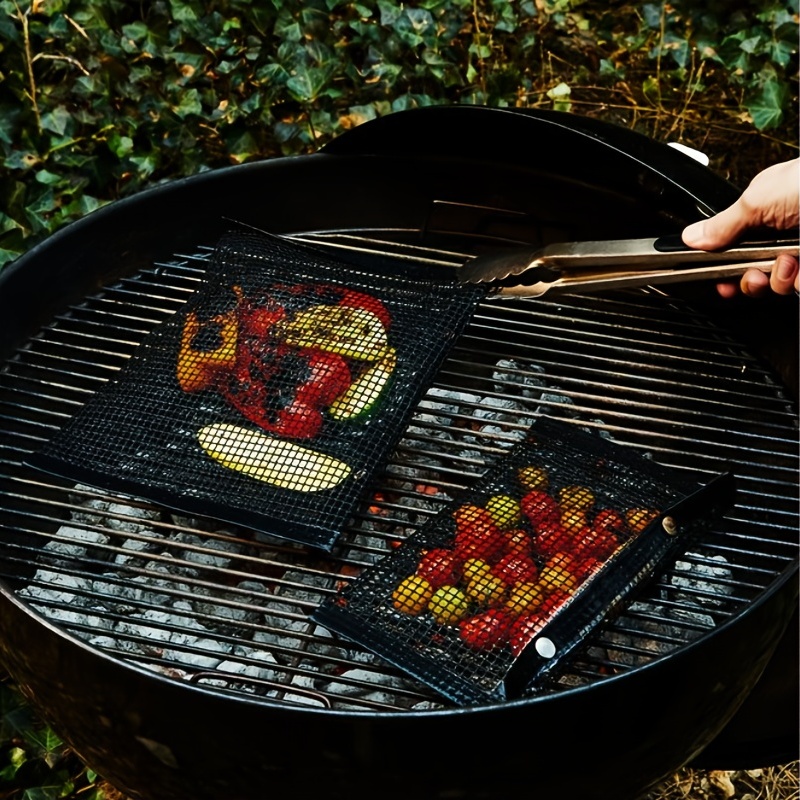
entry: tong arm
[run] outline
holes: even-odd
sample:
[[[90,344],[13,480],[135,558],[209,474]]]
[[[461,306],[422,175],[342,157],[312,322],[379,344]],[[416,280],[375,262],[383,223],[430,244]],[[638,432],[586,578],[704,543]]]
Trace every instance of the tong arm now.
[[[463,282],[476,282],[493,283],[502,281],[504,286],[518,275],[527,286],[534,282],[527,273],[542,268],[551,268],[563,272],[596,268],[604,268],[611,271],[635,268],[652,271],[685,264],[715,264],[734,262],[750,262],[773,259],[783,252],[800,253],[800,241],[796,238],[743,241],[730,248],[713,251],[696,250],[684,244],[679,233],[655,238],[609,240],[557,243],[538,248],[517,248],[511,251],[480,256],[470,260],[459,269],[459,280]]]
[[[798,240],[789,238],[743,242],[729,248],[713,251],[698,250],[687,246],[682,241],[680,235],[675,234],[656,238],[579,242],[553,244],[539,250],[536,265],[553,265],[565,268],[581,268],[608,265],[621,266],[651,266],[656,269],[676,264],[730,261],[755,261],[777,257],[778,253],[798,250]]]
[[[526,283],[498,287],[495,295],[503,298],[520,297],[539,297],[547,293],[567,293],[572,292],[587,293],[601,290],[686,282],[709,279],[718,280],[741,276],[747,269],[755,268],[769,274],[775,260],[765,260],[725,263],[693,267],[611,271],[607,270],[562,270],[543,265],[534,267],[525,273]]]

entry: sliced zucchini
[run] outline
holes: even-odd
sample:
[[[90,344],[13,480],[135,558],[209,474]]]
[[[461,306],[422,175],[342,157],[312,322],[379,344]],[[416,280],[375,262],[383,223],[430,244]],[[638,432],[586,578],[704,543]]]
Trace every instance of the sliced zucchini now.
[[[220,423],[203,427],[198,433],[199,444],[207,454],[224,466],[277,487],[303,492],[315,492],[335,487],[351,474],[351,466],[333,457],[285,440],[277,439],[247,428],[227,423]]]
[[[276,326],[277,333],[287,344],[299,347],[315,348],[359,360],[371,361],[380,358],[387,348],[387,334],[384,325],[376,314],[364,308],[348,306],[318,305],[296,313],[293,317],[280,321]]]
[[[365,371],[348,389],[333,402],[329,409],[330,416],[341,421],[354,418],[371,410],[383,392],[396,367],[397,361],[395,348],[389,348],[378,362]]]

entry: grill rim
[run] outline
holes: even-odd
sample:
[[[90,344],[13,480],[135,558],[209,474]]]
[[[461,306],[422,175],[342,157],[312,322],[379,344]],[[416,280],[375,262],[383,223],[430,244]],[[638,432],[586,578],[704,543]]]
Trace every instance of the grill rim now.
[[[376,717],[375,711],[353,709],[321,708],[299,705],[289,705],[267,697],[247,696],[240,694],[221,694],[191,681],[177,680],[145,668],[137,663],[116,658],[64,630],[36,612],[6,588],[4,580],[0,579],[0,594],[20,612],[45,628],[52,634],[93,657],[99,656],[103,661],[126,670],[130,669],[148,682],[153,680],[170,690],[196,692],[215,699],[224,698],[255,707],[306,714],[339,717]],[[384,720],[413,718],[440,717],[490,713],[503,709],[517,709],[557,703],[565,696],[580,697],[601,687],[611,688],[631,678],[632,672],[623,672],[594,683],[566,688],[563,692],[467,706],[427,709],[408,709],[380,712],[379,716]],[[752,609],[751,605],[738,614],[730,617],[695,641],[686,643],[666,657],[658,658],[636,668],[637,675],[667,668],[672,659],[691,658],[697,649],[703,648],[710,639],[726,636],[739,623],[741,614],[748,614]],[[758,595],[758,606],[770,604],[793,581],[798,582],[798,564],[790,564],[775,578],[768,588]],[[793,595],[798,596],[797,587]]]
[[[594,686],[612,678],[624,677],[654,662],[658,662],[671,657],[676,652],[674,648],[665,653],[661,652],[654,656],[648,655],[645,664],[640,663],[633,666],[624,666],[620,665],[621,670],[619,674],[614,676],[605,676],[600,678],[596,677],[589,681],[589,686]],[[101,292],[86,299],[87,301],[98,302],[102,305],[107,302],[113,302],[113,295],[121,289],[125,292],[130,292],[130,286],[126,284],[122,285],[117,283],[104,286]],[[753,604],[752,601],[737,601],[740,607],[732,616],[728,610],[722,614],[726,623],[734,621],[745,615]],[[774,412],[778,418],[789,417],[790,413],[785,399],[770,394],[770,399],[774,400],[776,404],[780,403],[780,408],[775,409]],[[636,304],[631,304],[624,296],[622,300],[611,297],[609,302],[614,306],[618,305],[621,303],[623,307],[630,308],[634,308],[643,315],[641,320],[645,319],[644,315],[647,307]],[[689,308],[685,310],[677,324],[689,324],[689,321],[695,319],[698,313],[696,309]],[[494,304],[493,300],[481,304],[479,311],[489,315],[494,315],[494,318],[501,318],[502,315],[493,310]],[[98,312],[91,307],[82,305],[77,309],[79,318],[86,316],[91,316]],[[59,334],[65,333],[69,336],[77,335],[81,335],[80,329],[76,331],[63,328],[56,328],[52,329],[56,334],[56,340]],[[715,332],[716,337],[723,337],[720,343],[720,352],[726,352],[730,346],[728,342],[724,339],[724,330]],[[767,382],[763,381],[753,383],[753,391],[760,390],[760,394],[765,394],[768,390]],[[567,687],[561,687],[552,694],[560,696],[583,686],[573,687]],[[135,664],[136,655],[132,658],[126,658],[123,652],[118,652],[116,657],[125,663],[130,663]],[[229,676],[229,680],[232,685],[239,683],[245,684],[248,681],[234,674]],[[721,626],[716,621],[713,629],[704,631],[699,637],[700,641],[704,641],[713,630]],[[532,327],[548,324],[546,316],[544,319],[534,319]],[[581,309],[580,304],[574,308],[570,309],[568,316],[573,315],[577,315]],[[774,465],[760,465],[762,470],[769,470],[771,474],[777,467]],[[782,438],[780,442],[788,442],[789,440],[785,427],[780,429],[779,433],[783,434],[787,438]],[[683,641],[676,649],[682,649],[693,642]],[[398,709],[398,713],[405,714],[411,713],[414,709]],[[516,313],[525,314],[524,302],[521,307],[516,309]],[[609,338],[613,340],[613,343],[617,343],[620,337],[609,334]],[[129,336],[121,336],[120,341],[128,344]],[[779,559],[781,556],[775,555],[764,554],[764,557]],[[597,312],[601,317],[608,310],[602,308]],[[762,370],[766,378],[772,377],[768,370]],[[775,478],[774,483],[778,486],[783,485],[783,482]],[[180,582],[181,577],[177,574],[174,578],[176,584]],[[650,639],[651,638],[648,634],[640,634],[640,638]],[[144,336],[145,332],[139,331],[134,338]],[[163,264],[155,266],[155,270],[170,265]],[[759,438],[759,442],[763,437],[759,434],[753,433],[752,435]],[[319,589],[323,596],[327,593],[327,589]],[[759,596],[766,590],[761,587],[758,591]],[[738,363],[735,355],[731,359],[732,363]],[[287,683],[286,686],[287,691],[291,691],[291,685]],[[151,320],[151,326],[157,324],[157,320]],[[119,354],[114,350],[114,357],[119,359]],[[131,310],[135,312],[139,308],[138,304]],[[763,493],[755,494],[756,499],[761,497]],[[512,319],[504,320],[510,325],[513,321]],[[354,229],[348,232],[351,236],[355,234]],[[469,336],[470,330],[465,331],[465,337]],[[171,308],[167,310],[168,316],[171,316]],[[496,707],[497,703],[488,705],[488,707]],[[111,499],[114,499],[116,493],[111,493]],[[708,609],[704,609],[702,613],[710,613]],[[181,669],[181,664],[176,664],[177,669]],[[101,488],[97,490],[102,494],[104,490]],[[603,427],[609,427],[613,429],[614,425],[608,426],[604,425]],[[749,478],[756,479],[757,476],[748,476]],[[616,645],[606,645],[613,649]],[[674,454],[671,449],[668,449],[668,453]],[[137,279],[139,277],[135,275],[130,278]],[[602,318],[597,324],[603,324]],[[143,656],[141,661],[148,661]],[[630,387],[624,386],[626,392]],[[164,288],[172,288],[171,284]],[[344,713],[347,713],[349,709],[344,709]],[[107,323],[100,322],[99,324],[107,325]],[[641,329],[645,330],[644,322]],[[290,570],[293,565],[287,565]],[[750,354],[744,352],[744,355],[749,356]],[[149,275],[151,270],[145,271]],[[645,445],[647,449],[651,449],[649,446]],[[69,506],[65,502],[65,508]],[[674,590],[672,586],[667,588]],[[289,703],[293,707],[299,707]],[[669,463],[669,458],[668,460],[663,463]],[[734,581],[739,585],[741,582]],[[166,668],[171,665],[165,664]],[[598,410],[597,414],[602,414]],[[354,662],[351,666],[356,666]],[[447,366],[446,362],[443,368]],[[133,499],[136,502],[134,494]],[[66,622],[61,624],[70,624]],[[304,235],[312,235],[308,233]],[[98,386],[102,385],[102,381]],[[764,541],[768,541],[765,537]],[[298,567],[302,570],[302,566]],[[288,601],[290,605],[292,601]],[[180,308],[180,305],[175,306]],[[619,358],[616,362],[619,363]],[[769,442],[764,443],[769,445]],[[503,303],[507,306],[509,304]],[[697,358],[698,361],[702,359]],[[785,511],[782,513],[789,513]],[[614,313],[613,311],[608,313]],[[322,660],[325,660],[323,656]]]

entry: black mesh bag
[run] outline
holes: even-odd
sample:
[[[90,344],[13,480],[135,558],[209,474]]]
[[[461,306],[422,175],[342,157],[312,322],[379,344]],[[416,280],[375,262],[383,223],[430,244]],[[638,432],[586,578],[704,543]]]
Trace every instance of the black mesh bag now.
[[[533,695],[599,623],[611,616],[649,578],[684,551],[693,538],[733,501],[733,478],[728,472],[703,485],[615,443],[570,424],[542,417],[533,424],[526,438],[490,467],[471,489],[453,500],[391,553],[361,573],[313,613],[313,619],[330,630],[364,646],[457,703],[464,705]]]
[[[117,377],[91,398],[29,462],[35,467],[82,482],[152,500],[168,507],[244,525],[261,532],[330,550],[366,486],[401,436],[415,406],[487,289],[462,285],[429,269],[416,275],[411,266],[376,270],[343,261],[319,249],[266,234],[236,232],[218,242],[206,279],[184,308],[149,334]]]

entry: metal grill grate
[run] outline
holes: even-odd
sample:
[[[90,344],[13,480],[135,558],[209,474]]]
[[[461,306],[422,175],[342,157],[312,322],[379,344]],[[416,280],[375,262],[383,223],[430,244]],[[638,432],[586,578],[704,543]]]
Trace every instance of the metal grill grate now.
[[[468,486],[488,462],[520,438],[537,414],[554,415],[601,433],[676,468],[710,476],[730,467],[738,478],[739,494],[735,510],[616,620],[602,629],[547,692],[555,693],[635,669],[669,654],[745,610],[797,557],[797,417],[793,403],[766,367],[686,303],[650,290],[615,295],[536,300],[491,300],[483,304],[440,372],[372,494],[353,517],[332,555],[264,538],[205,519],[195,519],[87,487],[67,486],[22,467],[22,461],[123,365],[147,332],[178,309],[199,283],[211,250],[203,248],[118,281],[56,317],[4,365],[0,378],[0,474],[3,541],[0,545],[0,573],[19,597],[53,623],[106,654],[224,694],[267,697],[279,702],[339,709],[392,710],[442,707],[443,700],[358,648],[342,643],[308,621],[308,614],[339,585],[419,527],[448,497]],[[438,264],[462,264],[466,254],[407,245],[409,231],[307,234],[300,238],[341,251],[387,255]]]

